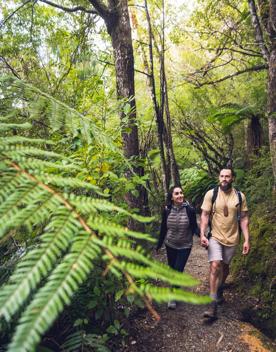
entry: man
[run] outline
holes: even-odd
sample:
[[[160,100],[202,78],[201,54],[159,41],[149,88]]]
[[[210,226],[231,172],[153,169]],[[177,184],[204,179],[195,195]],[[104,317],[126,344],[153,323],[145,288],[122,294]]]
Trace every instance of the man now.
[[[204,317],[211,319],[217,319],[217,305],[223,301],[223,285],[229,273],[229,266],[239,242],[239,224],[242,231],[244,238],[242,254],[247,255],[250,249],[248,224],[249,226],[248,210],[244,194],[235,190],[232,186],[234,179],[234,171],[230,168],[224,168],[220,171],[219,178],[219,185],[217,192],[216,199],[213,197],[215,189],[208,191],[205,196],[201,209],[202,209],[200,228],[200,240],[203,247],[208,248],[208,260],[210,264],[210,296],[213,300],[209,309],[204,313]],[[210,224],[211,230],[211,237],[206,238],[206,230]]]

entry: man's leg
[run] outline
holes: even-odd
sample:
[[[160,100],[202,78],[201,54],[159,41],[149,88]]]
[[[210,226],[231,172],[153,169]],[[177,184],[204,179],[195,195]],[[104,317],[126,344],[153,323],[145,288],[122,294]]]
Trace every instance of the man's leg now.
[[[213,319],[217,319],[217,294],[218,288],[222,280],[223,272],[222,259],[222,245],[218,242],[212,238],[209,240],[208,255],[208,260],[210,263],[210,275],[209,279],[210,285],[210,297],[213,299],[208,310],[204,312],[203,316],[207,318]]]
[[[217,297],[218,304],[222,304],[225,301],[223,295],[223,290],[224,286],[223,286],[229,274],[229,271],[230,263],[234,255],[236,250],[236,246],[232,246],[228,247],[229,246],[223,246],[223,251],[222,274],[222,279],[220,284],[218,288],[218,293],[217,291],[218,299]]]
[[[223,266],[221,261],[212,261],[210,264],[210,296],[215,299],[217,298],[217,293],[218,287],[219,287],[222,280],[222,276],[223,274],[222,269],[223,271]]]

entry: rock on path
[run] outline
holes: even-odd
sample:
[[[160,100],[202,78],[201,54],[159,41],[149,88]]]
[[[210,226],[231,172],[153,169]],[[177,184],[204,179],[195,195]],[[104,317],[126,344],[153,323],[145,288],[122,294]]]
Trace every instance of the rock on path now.
[[[206,306],[182,303],[178,303],[176,310],[168,310],[166,304],[156,305],[156,309],[161,316],[161,320],[157,322],[153,320],[149,312],[145,310],[138,312],[134,316],[129,318],[127,326],[125,327],[129,334],[124,344],[117,352],[160,352],[164,351],[169,352],[254,352],[267,352],[276,351],[276,343],[270,340],[251,325],[242,321],[241,309],[242,303],[238,302],[233,286],[231,283],[225,293],[226,302],[219,309],[219,319],[208,325],[201,315]],[[199,279],[201,282],[200,286],[194,288],[193,291],[203,294],[208,294],[208,267],[206,250],[195,243],[190,257],[186,267],[186,272]],[[165,261],[165,251],[164,249],[155,257],[159,260]]]

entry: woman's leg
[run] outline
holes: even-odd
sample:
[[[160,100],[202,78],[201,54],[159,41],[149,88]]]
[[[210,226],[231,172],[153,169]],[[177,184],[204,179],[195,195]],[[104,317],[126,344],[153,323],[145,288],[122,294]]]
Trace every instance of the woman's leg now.
[[[177,256],[178,252],[178,250],[170,247],[166,246],[167,256],[168,264],[171,268],[176,269],[175,267],[176,263]],[[175,309],[176,307],[176,301],[172,300],[168,301],[168,308],[171,309]]]
[[[183,248],[185,249],[181,249],[177,250],[177,254],[175,264],[175,270],[180,271],[178,272],[183,272],[188,259],[191,251],[191,248]]]
[[[166,246],[167,256],[168,264],[171,268],[176,269],[175,265],[176,265],[177,254],[178,250],[170,247],[168,246]]]

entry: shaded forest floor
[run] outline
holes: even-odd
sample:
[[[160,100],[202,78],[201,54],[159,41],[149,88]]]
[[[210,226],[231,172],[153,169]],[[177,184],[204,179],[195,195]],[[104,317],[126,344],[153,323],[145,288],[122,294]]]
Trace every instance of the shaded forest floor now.
[[[154,321],[147,310],[141,310],[132,315],[128,320],[125,328],[128,332],[128,337],[116,351],[121,352],[148,352],[152,351],[181,352],[189,351],[200,352],[265,352],[276,351],[276,342],[271,340],[264,335],[250,324],[244,321],[242,312],[246,302],[242,302],[239,298],[234,284],[229,276],[227,283],[227,287],[225,291],[226,302],[218,308],[219,319],[210,324],[201,316],[206,307],[201,305],[192,305],[184,303],[178,303],[176,310],[168,310],[166,304],[155,305],[156,310],[160,315],[162,319],[158,322]],[[192,290],[202,294],[208,294],[208,267],[206,250],[195,243],[186,267],[186,272],[199,279],[201,284]],[[165,250],[163,248],[156,256],[157,260],[165,261]]]

